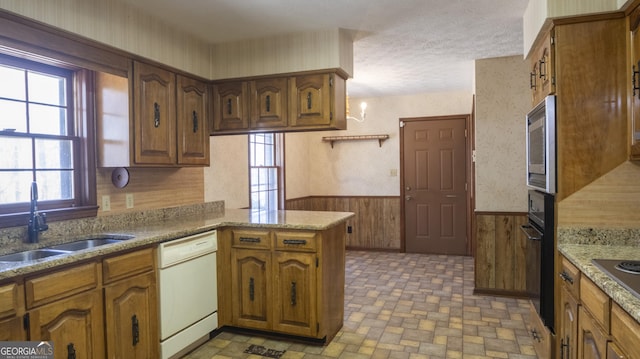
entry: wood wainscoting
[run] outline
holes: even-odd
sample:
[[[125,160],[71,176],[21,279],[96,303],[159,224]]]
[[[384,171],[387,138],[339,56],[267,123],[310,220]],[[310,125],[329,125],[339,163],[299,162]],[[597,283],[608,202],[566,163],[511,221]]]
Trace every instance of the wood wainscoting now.
[[[337,211],[355,213],[355,217],[350,218],[347,222],[347,229],[351,228],[351,233],[347,233],[346,245],[348,249],[380,250],[391,251],[400,251],[401,247],[400,232],[400,197],[396,196],[311,196],[286,200],[285,209],[292,210]]]
[[[528,222],[527,213],[483,212],[475,212],[475,293],[515,296],[526,296],[526,256],[528,241],[524,233],[520,230],[520,226]]]

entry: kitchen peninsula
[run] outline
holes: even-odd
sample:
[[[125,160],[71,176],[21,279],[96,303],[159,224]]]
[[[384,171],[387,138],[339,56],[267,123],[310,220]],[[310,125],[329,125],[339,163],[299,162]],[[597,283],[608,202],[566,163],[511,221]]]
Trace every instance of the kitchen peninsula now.
[[[131,345],[131,340],[104,338],[103,333],[120,333],[109,325],[112,316],[107,308],[114,301],[106,293],[118,283],[144,276],[144,283],[131,286],[147,289],[145,300],[150,324],[142,321],[148,317],[138,313],[135,317],[136,328],[147,326],[152,334],[157,328],[157,259],[157,244],[213,230],[217,232],[218,329],[227,326],[298,336],[322,343],[329,342],[342,326],[344,306],[344,286],[346,221],[355,214],[347,212],[294,211],[255,212],[241,209],[225,210],[222,201],[188,206],[53,223],[37,245],[23,243],[24,228],[1,229],[2,254],[48,248],[64,243],[110,235],[121,239],[105,245],[34,260],[0,263],[0,340],[24,340],[28,337],[49,340],[42,324],[35,324],[36,320],[45,321],[44,310],[59,302],[67,302],[51,320],[59,320],[74,305],[90,303],[83,311],[93,332],[83,336],[93,338],[87,353],[96,358],[104,357],[105,353],[118,352],[114,345]],[[140,339],[152,354],[157,353],[158,340],[152,336],[148,338],[141,334]],[[31,314],[31,326],[25,330],[22,325],[24,316]],[[133,317],[129,314],[126,331],[131,332]],[[74,351],[85,347],[76,343]],[[130,259],[125,266],[121,258]],[[202,273],[203,279],[211,273]],[[40,294],[45,289],[48,296]],[[81,297],[82,301],[70,302]]]

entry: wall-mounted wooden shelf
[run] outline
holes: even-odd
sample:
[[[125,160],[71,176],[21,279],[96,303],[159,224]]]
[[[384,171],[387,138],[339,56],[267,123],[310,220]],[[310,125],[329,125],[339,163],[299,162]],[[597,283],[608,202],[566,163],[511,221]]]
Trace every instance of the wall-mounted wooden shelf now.
[[[379,147],[381,147],[383,142],[389,138],[389,135],[368,135],[346,136],[327,136],[321,139],[325,142],[330,142],[332,149],[334,145],[334,142],[343,141],[366,140],[378,140],[379,144]]]

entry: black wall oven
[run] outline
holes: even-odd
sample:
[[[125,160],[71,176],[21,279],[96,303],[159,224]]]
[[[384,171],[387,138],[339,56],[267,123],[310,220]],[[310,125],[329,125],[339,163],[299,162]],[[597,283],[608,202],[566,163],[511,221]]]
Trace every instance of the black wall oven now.
[[[527,272],[526,285],[528,294],[544,324],[554,333],[554,305],[553,301],[554,293],[554,195],[536,190],[530,190],[528,196],[529,200],[528,207],[528,224],[521,227],[528,239],[526,260]]]

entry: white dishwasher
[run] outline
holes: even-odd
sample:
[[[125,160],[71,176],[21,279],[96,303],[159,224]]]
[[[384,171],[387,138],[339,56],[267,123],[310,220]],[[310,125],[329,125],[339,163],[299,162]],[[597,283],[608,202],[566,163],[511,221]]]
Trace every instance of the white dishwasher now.
[[[217,285],[216,264],[217,234],[215,230],[159,244],[158,256],[160,325],[160,350],[162,359],[172,358],[184,350],[209,338],[209,333],[217,328],[218,324],[217,309]]]

